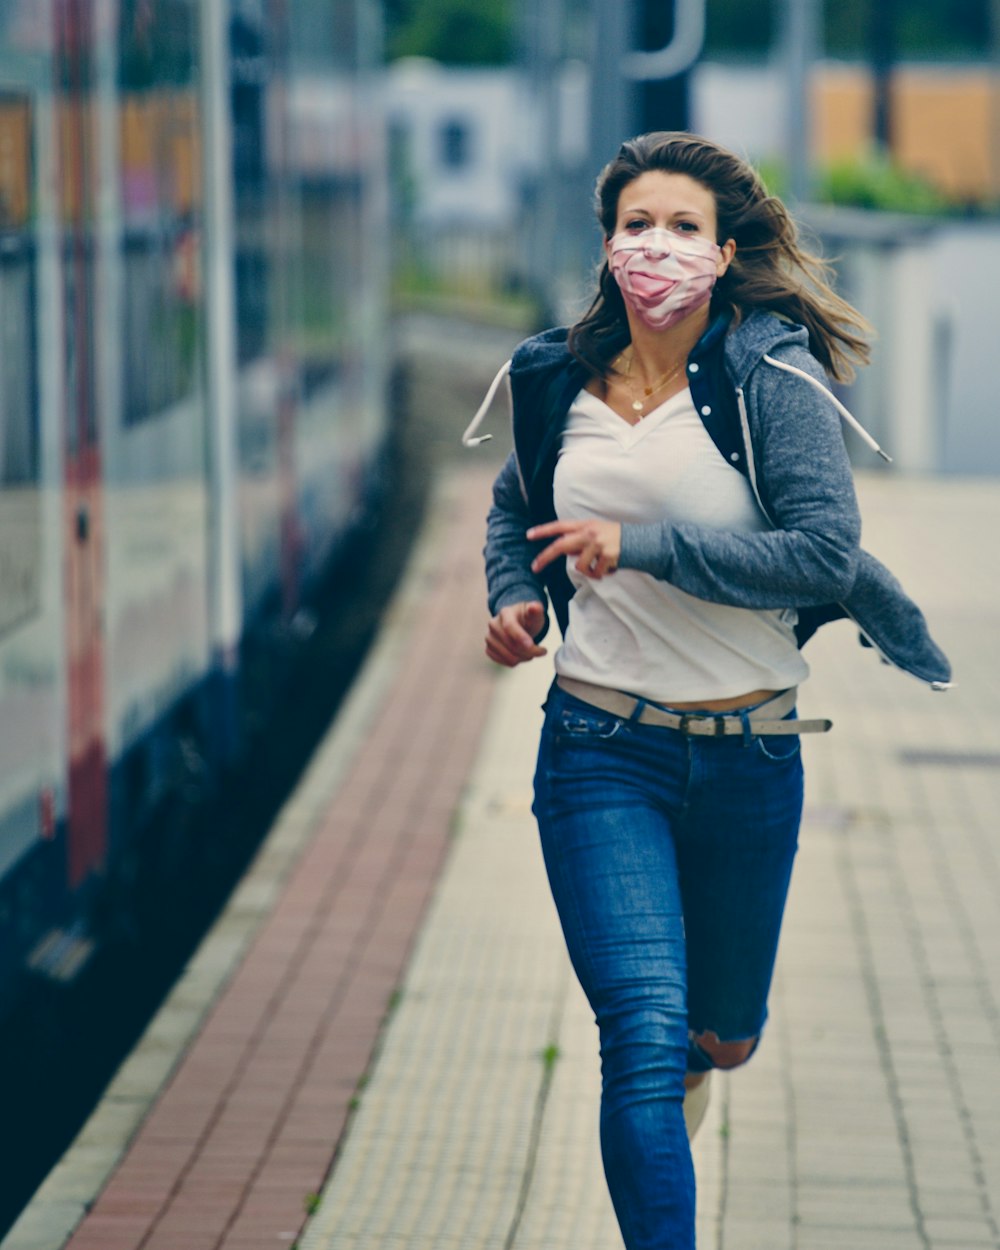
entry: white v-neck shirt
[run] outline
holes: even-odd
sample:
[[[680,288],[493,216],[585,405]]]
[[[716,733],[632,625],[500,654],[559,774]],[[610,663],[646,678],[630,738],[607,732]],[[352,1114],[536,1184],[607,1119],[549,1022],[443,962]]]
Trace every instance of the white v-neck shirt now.
[[[558,674],[632,693],[665,704],[734,697],[760,689],[782,689],[802,683],[809,671],[795,642],[795,610],[775,611],[734,607],[702,601],[647,573],[622,568],[598,581],[583,577],[574,569],[575,555],[567,560],[567,570],[576,592],[570,602],[568,629],[554,660]],[[688,522],[714,529],[750,532],[770,529],[745,477],[725,461],[709,437],[687,389],[663,403],[635,425],[628,424],[602,400],[582,389],[571,406],[554,476],[554,506],[559,519],[601,518],[629,523]]]

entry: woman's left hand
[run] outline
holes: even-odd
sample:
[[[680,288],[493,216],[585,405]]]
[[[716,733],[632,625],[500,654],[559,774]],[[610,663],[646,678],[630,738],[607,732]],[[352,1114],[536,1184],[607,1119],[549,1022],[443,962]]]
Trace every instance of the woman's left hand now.
[[[597,519],[554,521],[527,530],[527,538],[532,541],[549,538],[556,538],[532,562],[532,571],[538,573],[559,557],[577,555],[576,570],[584,576],[594,579],[600,579],[618,569],[621,546],[621,523]]]

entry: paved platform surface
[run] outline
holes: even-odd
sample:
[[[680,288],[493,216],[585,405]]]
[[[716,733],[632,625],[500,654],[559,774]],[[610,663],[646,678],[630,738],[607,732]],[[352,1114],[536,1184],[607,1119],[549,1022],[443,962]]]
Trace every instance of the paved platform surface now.
[[[835,732],[807,742],[808,808],[765,1044],[745,1070],[716,1076],[712,1110],[695,1144],[699,1189],[699,1245],[723,1250],[852,1250],[1000,1246],[1000,1085],[995,1076],[1000,1040],[1000,820],[1000,726],[994,714],[1000,689],[994,657],[1000,613],[1000,561],[981,536],[998,532],[1000,493],[995,483],[907,482],[877,477],[861,480],[867,538],[919,597],[955,661],[961,686],[944,696],[881,666],[846,624],[831,627],[807,649],[815,674],[802,695],[805,713],[833,715]],[[566,964],[529,813],[532,757],[548,670],[539,662],[499,678],[484,740],[459,811],[456,839],[373,1074],[321,1203],[302,1240],[303,1250],[453,1250],[611,1250],[621,1244],[601,1175],[596,1130],[599,1084],[594,1023]]]
[[[489,474],[481,468],[449,472],[406,584],[359,686],[240,892],[89,1125],[6,1240],[2,1250],[200,1250],[262,1250],[295,1244],[302,1250],[612,1250],[622,1246],[606,1193],[597,1147],[598,1066],[596,1028],[567,964],[530,817],[530,778],[549,661],[495,673],[479,655],[484,616],[478,559]],[[807,809],[765,1041],[747,1068],[714,1077],[713,1104],[695,1145],[701,1250],[1000,1250],[1000,752],[1000,589],[1000,485],[994,482],[916,481],[861,477],[866,540],[921,602],[956,666],[959,687],[944,696],[881,666],[846,623],[828,627],[805,651],[814,671],[800,702],[804,714],[833,716],[834,733],[806,741]]]

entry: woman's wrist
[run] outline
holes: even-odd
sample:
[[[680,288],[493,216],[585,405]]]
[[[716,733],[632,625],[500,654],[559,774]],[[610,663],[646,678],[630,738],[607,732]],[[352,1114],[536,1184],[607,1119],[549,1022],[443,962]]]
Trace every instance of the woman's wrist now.
[[[660,578],[665,578],[673,553],[671,522],[656,522],[644,524],[626,523],[621,524],[621,547],[618,567],[647,573]]]

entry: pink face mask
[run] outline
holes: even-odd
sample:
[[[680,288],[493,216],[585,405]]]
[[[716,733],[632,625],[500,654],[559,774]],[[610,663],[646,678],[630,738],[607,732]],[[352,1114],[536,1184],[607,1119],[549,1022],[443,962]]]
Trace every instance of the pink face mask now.
[[[722,249],[705,236],[682,234],[662,228],[650,228],[637,233],[623,232],[611,237],[609,252],[609,264],[628,308],[652,329],[661,330],[673,325],[708,302],[717,279],[716,264]]]

